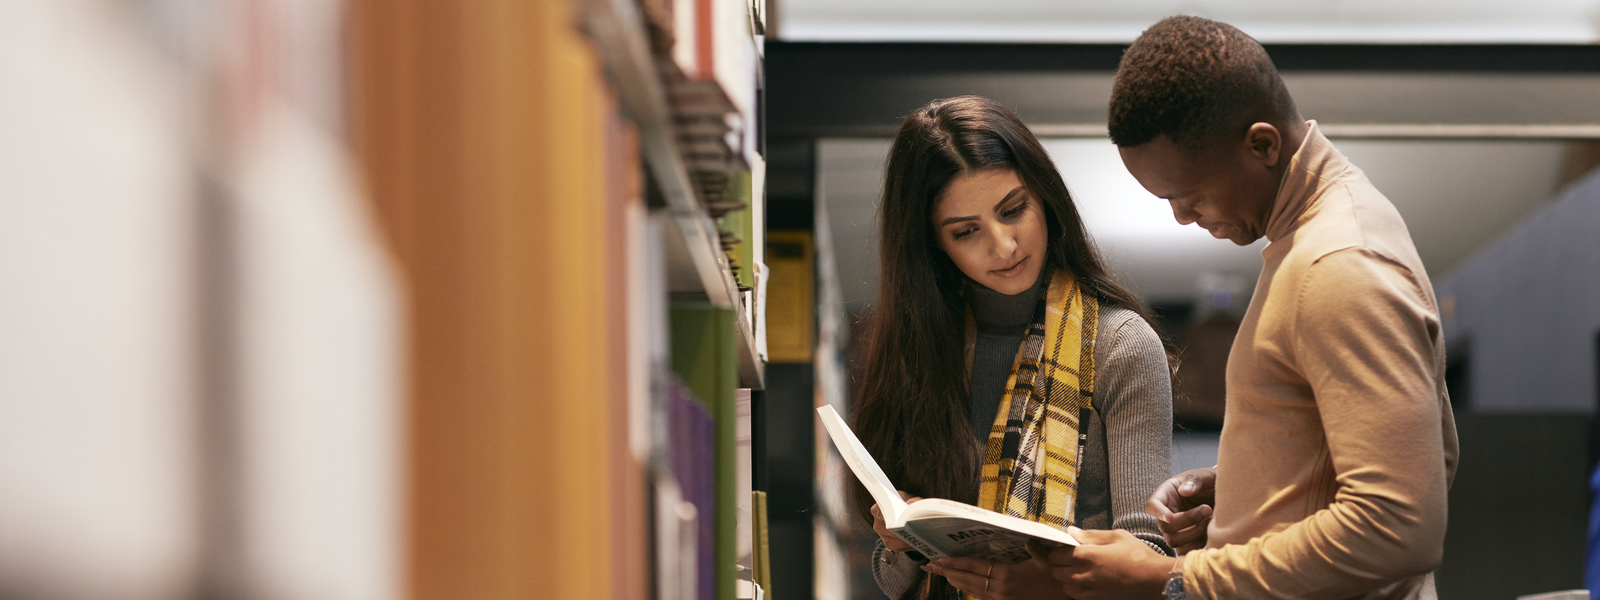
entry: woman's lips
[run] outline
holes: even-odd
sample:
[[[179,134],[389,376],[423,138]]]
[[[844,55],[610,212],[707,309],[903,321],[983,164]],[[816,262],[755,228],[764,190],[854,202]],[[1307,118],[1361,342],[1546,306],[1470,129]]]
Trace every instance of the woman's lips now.
[[[1026,257],[1012,266],[1002,269],[994,270],[990,272],[998,276],[1007,278],[1016,276],[1022,272],[1022,268],[1029,258]]]

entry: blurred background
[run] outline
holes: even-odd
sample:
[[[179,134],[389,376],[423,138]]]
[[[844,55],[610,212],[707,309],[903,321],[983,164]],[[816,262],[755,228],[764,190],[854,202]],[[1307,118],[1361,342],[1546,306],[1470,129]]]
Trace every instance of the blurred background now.
[[[1490,600],[1584,586],[1585,537],[1600,435],[1600,1],[1215,1],[675,0],[58,0],[0,2],[0,598],[671,598],[880,598],[867,563],[873,537],[842,500],[853,479],[813,425],[815,406],[847,408],[862,322],[874,310],[876,207],[889,140],[903,115],[935,98],[980,93],[1012,107],[1045,142],[1117,277],[1152,304],[1179,351],[1173,469],[1214,465],[1226,355],[1261,266],[1261,244],[1237,248],[1180,225],[1126,173],[1105,133],[1106,105],[1120,52],[1148,24],[1177,13],[1229,21],[1266,44],[1300,106],[1404,215],[1442,304],[1450,362],[1447,376],[1462,443],[1439,595]]]

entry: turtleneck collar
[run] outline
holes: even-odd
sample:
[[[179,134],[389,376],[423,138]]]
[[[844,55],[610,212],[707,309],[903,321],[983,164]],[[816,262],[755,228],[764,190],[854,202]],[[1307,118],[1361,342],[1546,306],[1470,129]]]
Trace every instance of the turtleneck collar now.
[[[1024,330],[1031,320],[1040,294],[1047,279],[1046,272],[1042,270],[1034,285],[1027,290],[1014,295],[1003,294],[973,281],[968,282],[970,303],[973,317],[980,331],[988,333],[1014,333]]]
[[[1266,236],[1269,242],[1275,242],[1294,231],[1298,226],[1302,215],[1315,203],[1317,195],[1326,188],[1327,183],[1345,174],[1352,167],[1348,160],[1321,134],[1316,121],[1307,121],[1308,128],[1300,146],[1291,158],[1282,180],[1266,225]]]

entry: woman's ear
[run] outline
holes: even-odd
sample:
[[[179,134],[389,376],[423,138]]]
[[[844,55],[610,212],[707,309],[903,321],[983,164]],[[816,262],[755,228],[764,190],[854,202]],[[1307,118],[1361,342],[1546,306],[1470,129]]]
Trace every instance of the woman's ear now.
[[[1251,125],[1247,132],[1245,143],[1251,155],[1265,166],[1270,168],[1276,166],[1282,154],[1283,140],[1281,133],[1273,124],[1262,122],[1258,122]]]

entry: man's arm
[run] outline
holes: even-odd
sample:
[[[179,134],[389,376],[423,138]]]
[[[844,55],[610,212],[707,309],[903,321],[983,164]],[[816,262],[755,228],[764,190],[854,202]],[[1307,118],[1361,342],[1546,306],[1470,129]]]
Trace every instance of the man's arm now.
[[[1309,268],[1296,306],[1294,361],[1314,392],[1329,451],[1327,462],[1310,468],[1331,468],[1335,486],[1332,504],[1290,527],[1243,544],[1196,551],[1185,560],[1185,584],[1191,598],[1346,598],[1434,570],[1440,562],[1446,521],[1447,467],[1443,445],[1436,351],[1437,314],[1409,270],[1363,249],[1349,249],[1329,254]]]

